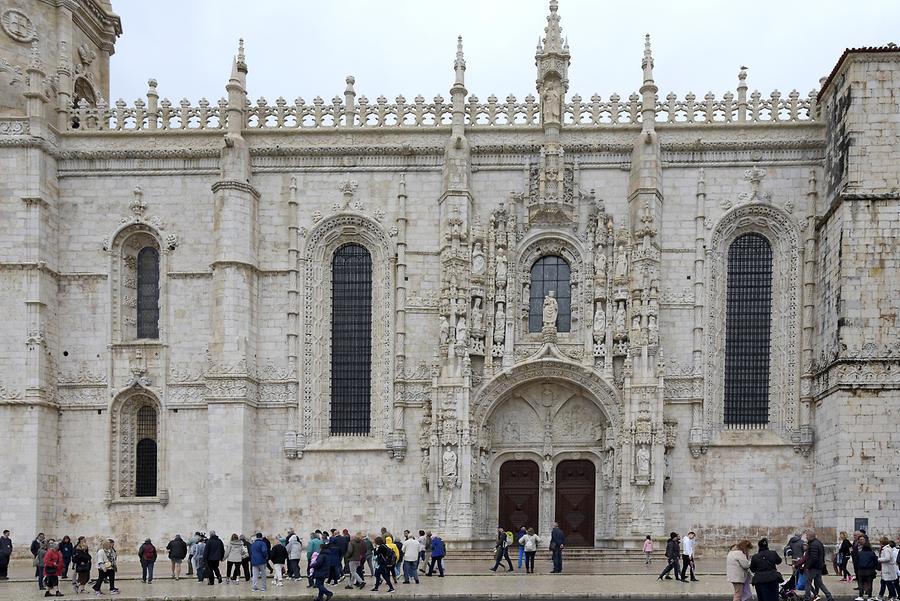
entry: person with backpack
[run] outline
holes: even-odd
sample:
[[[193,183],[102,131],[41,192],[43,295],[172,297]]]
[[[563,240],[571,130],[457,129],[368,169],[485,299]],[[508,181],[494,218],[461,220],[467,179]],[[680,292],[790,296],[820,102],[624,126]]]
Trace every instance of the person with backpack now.
[[[439,577],[444,577],[444,569],[443,560],[446,554],[446,549],[444,541],[437,535],[432,535],[431,540],[431,558],[426,576],[432,576],[434,571],[435,566],[437,566],[439,573]]]
[[[518,540],[519,545],[525,556],[525,561],[526,573],[534,574],[534,562],[536,553],[541,541],[540,537],[536,534],[533,528],[528,528],[525,533]]]
[[[182,563],[187,556],[188,552],[188,548],[186,543],[182,538],[180,534],[176,534],[174,539],[171,540],[166,546],[171,564],[172,578],[175,580],[180,580]]]
[[[497,533],[497,537],[494,549],[495,563],[490,571],[496,572],[503,560],[507,562],[508,567],[507,571],[509,572],[513,571],[513,568],[508,549],[509,543],[507,535],[502,526],[498,526]]]
[[[140,561],[142,573],[141,581],[148,584],[152,583],[155,563],[158,555],[157,550],[148,537],[138,550],[138,556]]]
[[[59,581],[59,577],[62,572],[64,563],[62,555],[58,549],[58,545],[55,540],[49,539],[47,546],[47,550],[43,558],[43,566],[45,582],[47,588],[44,597],[64,596],[58,589]]]
[[[383,579],[388,587],[388,592],[394,591],[391,578],[396,559],[394,552],[379,535],[374,542],[375,548],[374,553],[376,565],[375,572],[375,585],[372,591],[378,591]]]
[[[315,586],[319,592],[315,601],[322,601],[330,599],[334,593],[326,588],[325,583],[331,572],[332,568],[332,561],[331,557],[338,550],[329,543],[324,543],[320,550],[314,553],[309,572],[310,577],[314,579]]]

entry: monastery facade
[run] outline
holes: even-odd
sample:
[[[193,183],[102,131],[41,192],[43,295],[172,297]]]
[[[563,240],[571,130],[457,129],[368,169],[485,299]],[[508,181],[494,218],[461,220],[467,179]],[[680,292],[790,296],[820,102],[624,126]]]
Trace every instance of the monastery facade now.
[[[353,78],[334,100],[251,99],[252,70],[241,43],[221,100],[173,101],[161,98],[155,80],[136,102],[109,101],[109,58],[123,29],[107,0],[8,0],[0,17],[0,350],[0,523],[25,539],[36,532],[115,536],[125,543],[202,529],[248,532],[329,526],[430,528],[458,546],[487,544],[497,527],[562,525],[573,546],[637,546],[644,536],[695,529],[707,544],[726,545],[738,536],[779,538],[801,526],[850,531],[861,517],[874,535],[900,530],[900,275],[900,50],[894,46],[847,50],[820,88],[808,94],[752,92],[741,69],[734,94],[664,97],[655,84],[650,40],[635,62],[635,95],[585,98],[568,92],[570,55],[554,0],[536,54],[536,92],[524,98],[469,95],[460,38],[447,97],[372,99],[358,93]]]

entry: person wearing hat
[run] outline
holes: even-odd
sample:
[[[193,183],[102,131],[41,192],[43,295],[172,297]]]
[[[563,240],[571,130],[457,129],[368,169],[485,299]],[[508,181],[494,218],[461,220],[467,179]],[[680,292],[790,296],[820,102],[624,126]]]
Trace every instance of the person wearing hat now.
[[[148,537],[139,548],[138,553],[139,560],[141,565],[142,574],[141,583],[152,583],[155,563],[157,559],[157,550]]]

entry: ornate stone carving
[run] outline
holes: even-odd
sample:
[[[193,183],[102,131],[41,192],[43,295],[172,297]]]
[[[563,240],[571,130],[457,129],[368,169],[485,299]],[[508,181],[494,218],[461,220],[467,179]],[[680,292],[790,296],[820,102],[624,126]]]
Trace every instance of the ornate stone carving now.
[[[7,9],[0,17],[0,24],[7,35],[18,42],[29,43],[36,39],[37,30],[29,16],[20,10],[16,9]]]
[[[797,428],[800,353],[798,348],[800,321],[800,299],[802,276],[799,231],[794,221],[781,209],[769,204],[754,202],[738,206],[725,213],[715,227],[707,249],[708,289],[708,306],[706,338],[706,392],[704,406],[706,435],[707,440],[724,427],[724,394],[725,300],[727,273],[727,251],[732,241],[742,234],[752,232],[761,234],[768,239],[773,251],[772,306],[769,424],[789,440]]]

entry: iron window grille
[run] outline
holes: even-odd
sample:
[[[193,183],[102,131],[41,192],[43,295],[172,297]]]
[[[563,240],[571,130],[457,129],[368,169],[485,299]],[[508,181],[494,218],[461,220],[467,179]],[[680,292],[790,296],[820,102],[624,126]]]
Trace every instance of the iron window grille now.
[[[543,324],[543,307],[544,299],[550,291],[554,291],[558,304],[558,316],[556,325],[559,332],[569,332],[571,327],[571,271],[569,265],[562,257],[551,255],[538,259],[531,268],[531,276],[528,332],[541,332]]]
[[[142,339],[159,339],[159,253],[154,247],[145,247],[139,251],[137,261],[137,338]]]
[[[143,406],[138,410],[136,418],[136,440],[137,438],[135,465],[135,497],[153,497],[157,495],[157,412],[153,407]]]
[[[746,234],[736,238],[729,247],[728,256],[726,320],[724,423],[733,428],[751,428],[764,426],[769,420],[769,386],[773,256],[769,240],[758,234]]]
[[[331,352],[331,402],[330,431],[332,435],[355,436],[369,435],[370,429],[371,361],[372,263],[371,254],[362,246],[357,244],[348,244],[339,248],[335,253],[332,264],[332,325]]]

